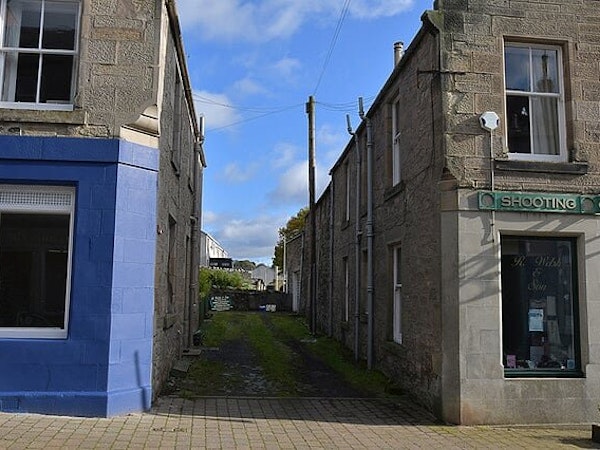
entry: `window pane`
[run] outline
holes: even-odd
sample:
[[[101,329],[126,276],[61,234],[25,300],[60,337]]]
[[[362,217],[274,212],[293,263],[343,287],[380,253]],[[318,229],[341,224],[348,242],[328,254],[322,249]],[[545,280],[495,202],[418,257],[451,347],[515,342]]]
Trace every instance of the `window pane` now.
[[[64,328],[69,232],[69,215],[61,214],[21,214],[3,213],[0,217],[0,327],[51,327]]]
[[[531,117],[534,154],[558,155],[560,151],[559,143],[558,102],[558,98],[540,97],[531,97]]]
[[[71,99],[71,80],[73,69],[73,63],[74,57],[67,55],[44,55],[43,57],[40,96],[40,102],[45,103],[69,103]]]
[[[504,365],[507,370],[514,369],[533,371],[553,369],[559,371],[579,370],[580,366],[576,353],[575,319],[578,312],[573,308],[576,302],[573,286],[573,278],[575,258],[575,242],[569,239],[503,237],[501,242],[502,250],[502,284],[503,338]]]
[[[39,59],[39,55],[35,54],[19,54],[18,59],[16,81],[15,101],[20,102],[35,102],[36,99]]]
[[[78,3],[58,3],[46,2],[45,7],[44,28],[42,42],[42,47],[46,49],[60,49],[75,50],[75,35],[78,7]]]
[[[401,249],[402,248],[398,247],[395,250],[395,283],[396,285],[400,285],[402,284],[401,271]]]
[[[402,116],[401,114],[402,114],[400,107],[400,102],[398,101],[394,103],[394,138],[399,133],[401,125],[400,120]]]
[[[14,52],[8,52],[5,54],[4,65],[4,69],[3,78],[4,84],[2,87],[2,101],[11,101],[11,102],[15,100],[16,78],[17,67],[18,63],[18,53]]]
[[[22,1],[20,0],[9,0],[7,4],[7,23],[5,31],[5,47],[39,48],[39,39],[41,12],[41,0]]]
[[[555,93],[559,93],[557,54],[557,50],[539,49],[532,49],[532,58],[534,82],[534,92]]]
[[[401,247],[396,247],[394,250],[394,283],[393,306],[393,338],[395,343],[402,343],[402,297],[401,264]]]
[[[515,96],[507,95],[507,114],[508,142],[509,152],[518,153],[531,153],[529,98],[524,96]]]
[[[506,90],[525,91],[530,91],[530,73],[529,52],[529,48],[507,46],[505,49],[505,70]]]

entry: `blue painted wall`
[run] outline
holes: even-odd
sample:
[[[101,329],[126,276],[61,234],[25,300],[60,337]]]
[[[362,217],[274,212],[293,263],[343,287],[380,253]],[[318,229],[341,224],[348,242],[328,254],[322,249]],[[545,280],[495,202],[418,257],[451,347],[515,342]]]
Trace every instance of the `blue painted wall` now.
[[[149,408],[151,399],[151,381],[157,191],[158,150],[112,139],[15,137],[0,136],[0,184],[54,184],[76,186],[71,302],[68,337],[62,340],[0,339],[0,411],[11,411],[90,416],[109,416]]]

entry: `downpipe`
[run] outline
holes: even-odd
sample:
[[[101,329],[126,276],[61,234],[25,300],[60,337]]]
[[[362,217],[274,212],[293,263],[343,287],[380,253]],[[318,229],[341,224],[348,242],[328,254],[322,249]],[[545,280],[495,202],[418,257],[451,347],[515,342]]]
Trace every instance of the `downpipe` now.
[[[355,215],[355,279],[354,302],[354,351],[355,361],[359,360],[360,301],[360,275],[361,269],[360,265],[361,259],[360,249],[361,241],[360,214],[361,178],[361,157],[358,136],[353,132],[349,115],[347,115],[347,129],[355,143],[356,157],[356,182]]]
[[[372,126],[370,118],[365,115],[362,96],[359,101],[360,118],[366,121],[367,147],[367,156],[366,160],[367,178],[367,217],[366,226],[367,248],[367,319],[368,323],[367,338],[367,366],[369,370],[373,368],[373,344],[374,318],[373,295],[374,291],[373,284],[373,242],[374,238],[373,221],[373,204],[372,153],[373,144],[372,133]]]

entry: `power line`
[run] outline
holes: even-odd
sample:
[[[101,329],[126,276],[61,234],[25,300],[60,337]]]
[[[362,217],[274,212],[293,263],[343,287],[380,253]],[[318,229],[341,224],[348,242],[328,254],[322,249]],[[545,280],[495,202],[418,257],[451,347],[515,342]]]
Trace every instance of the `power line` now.
[[[315,96],[323,77],[327,67],[328,67],[330,60],[341,30],[344,20],[348,13],[351,0],[345,0],[345,2],[339,17],[334,34],[331,41],[329,49],[316,84],[315,88],[313,92],[313,96]]]
[[[297,106],[298,105],[276,106],[263,107],[253,106],[248,107],[244,106],[235,105],[219,102],[213,99],[206,97],[204,97],[198,94],[193,94],[193,98],[200,103],[209,104],[235,110],[241,111],[263,113],[269,113],[282,111],[288,109],[288,108]]]
[[[351,102],[339,103],[335,103],[317,102],[322,108],[330,111],[339,112],[351,112],[356,111],[357,107],[357,100]],[[372,102],[376,97],[375,95],[367,97],[364,97],[364,103],[368,110],[368,108]]]
[[[224,129],[244,123],[260,119],[267,116],[284,112],[291,109],[302,106],[304,108],[304,102],[299,104],[291,105],[280,109],[271,111],[251,117],[230,123],[231,124],[224,125],[219,127],[211,128],[207,131],[215,131]]]

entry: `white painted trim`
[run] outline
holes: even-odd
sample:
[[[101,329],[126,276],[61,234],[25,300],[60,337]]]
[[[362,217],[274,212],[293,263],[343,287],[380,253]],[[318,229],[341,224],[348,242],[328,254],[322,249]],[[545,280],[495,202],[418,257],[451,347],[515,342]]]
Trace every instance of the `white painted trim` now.
[[[65,299],[64,328],[48,327],[0,327],[0,339],[67,339],[70,313],[72,267],[75,209],[75,200],[76,192],[74,187],[58,186],[44,186],[0,185],[0,215],[4,212],[32,212],[40,214],[62,212],[69,214],[69,234]],[[15,200],[11,202],[10,197],[14,195]],[[54,199],[52,195],[58,195]]]
[[[557,45],[541,44],[527,42],[509,41],[503,42],[503,48],[507,46],[531,49],[542,49],[555,50],[557,53],[558,93],[538,93],[534,92],[516,91],[506,89],[506,79],[504,82],[504,112],[505,122],[509,121],[508,120],[506,99],[508,95],[515,95],[529,98],[536,97],[546,97],[557,98],[558,131],[559,151],[559,155],[550,155],[530,153],[514,153],[508,152],[508,158],[512,160],[518,160],[552,162],[568,162],[568,155],[566,137],[566,123],[565,100],[564,75],[563,52],[562,47]],[[503,75],[506,77],[506,63],[505,52],[503,49]],[[504,126],[504,138],[508,148],[508,126]],[[531,65],[531,53],[530,55],[530,67]],[[534,75],[530,73],[531,78]]]

